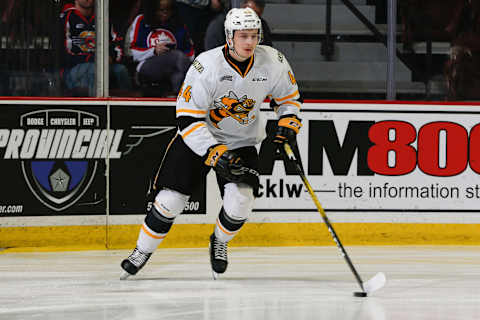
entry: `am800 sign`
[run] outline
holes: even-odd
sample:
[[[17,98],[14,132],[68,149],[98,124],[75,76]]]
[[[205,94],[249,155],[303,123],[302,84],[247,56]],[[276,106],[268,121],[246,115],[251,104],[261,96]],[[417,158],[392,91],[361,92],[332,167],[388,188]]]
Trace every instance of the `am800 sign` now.
[[[327,210],[349,213],[356,212],[408,212],[417,214],[446,211],[478,212],[478,202],[480,195],[480,105],[386,104],[362,103],[355,104],[341,103],[319,103],[312,105],[305,104],[301,114],[303,127],[298,137],[299,150],[307,177]],[[289,186],[291,191],[298,178],[288,165],[267,165],[268,153],[261,153],[262,177],[268,176],[265,186]],[[308,209],[313,206],[302,198],[304,191],[297,194],[286,193],[272,200],[267,197],[260,198],[258,208],[277,208],[282,211],[293,207],[293,200],[296,208]],[[272,158],[273,163],[281,158]],[[276,169],[269,173],[268,168]]]
[[[475,174],[480,174],[480,116],[476,114],[477,107],[471,106],[472,112],[465,112],[466,107],[458,112],[437,112],[430,110],[423,111],[415,110],[410,111],[397,109],[389,105],[389,110],[362,110],[349,112],[332,109],[323,111],[324,119],[309,119],[308,124],[308,175],[324,175],[326,160],[330,166],[333,176],[347,176],[354,161],[356,161],[356,177],[376,175],[393,176],[407,175],[415,171],[431,177],[450,177],[460,175],[469,168]]]
[[[470,135],[466,128],[459,124],[452,122],[440,121],[427,123],[419,128],[418,133],[413,125],[405,121],[382,121],[371,125],[368,135],[373,145],[368,151],[367,161],[369,168],[377,174],[386,175],[403,175],[412,172],[416,167],[424,173],[433,176],[454,176],[463,172],[469,164],[473,172],[480,173],[480,124],[475,125],[470,131]],[[417,139],[417,148],[411,145]]]

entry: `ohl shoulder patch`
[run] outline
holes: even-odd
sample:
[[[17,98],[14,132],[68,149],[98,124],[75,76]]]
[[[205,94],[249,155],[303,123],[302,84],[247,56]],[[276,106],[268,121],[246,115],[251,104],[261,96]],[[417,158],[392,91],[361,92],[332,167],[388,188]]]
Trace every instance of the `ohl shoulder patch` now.
[[[204,68],[201,63],[197,60],[195,59],[192,64],[196,70],[200,73],[202,73],[204,69]]]
[[[283,63],[284,59],[284,56],[281,52],[277,51],[278,55],[278,59],[280,63]]]

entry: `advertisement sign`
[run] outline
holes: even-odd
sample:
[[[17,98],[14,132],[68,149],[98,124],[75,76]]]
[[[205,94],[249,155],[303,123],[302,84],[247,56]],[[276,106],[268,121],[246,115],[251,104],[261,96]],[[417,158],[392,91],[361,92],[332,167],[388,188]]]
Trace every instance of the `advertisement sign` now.
[[[2,117],[0,117],[0,172],[4,185],[0,207],[4,208],[2,216],[48,215],[64,212],[70,214],[105,214],[105,157],[108,152],[116,153],[119,146],[119,133],[108,132],[106,128],[106,109],[99,106],[82,106],[30,105],[13,105],[2,105]]]
[[[115,106],[110,109],[109,122],[107,122],[107,107],[105,102],[98,101],[85,106],[64,100],[61,105],[56,104],[40,103],[33,105],[2,105],[2,116],[0,120],[0,173],[3,181],[2,196],[0,202],[0,213],[2,217],[17,216],[67,215],[105,215],[107,211],[108,200],[110,215],[133,214],[145,214],[146,202],[146,195],[150,182],[158,167],[168,144],[176,132],[174,107]],[[185,214],[205,214],[205,183],[203,183],[192,197]],[[107,197],[107,175],[109,179]]]
[[[305,103],[300,114],[303,126],[298,137],[300,158],[307,177],[326,211],[330,213],[355,215],[368,213],[376,222],[388,216],[389,221],[408,216],[424,222],[422,214],[457,216],[477,214],[480,192],[478,178],[480,171],[480,106],[469,105]],[[145,214],[146,194],[163,157],[168,144],[176,132],[174,102],[119,101],[97,100],[85,102],[62,100],[53,103],[47,100],[3,103],[0,121],[0,175],[2,179],[0,217],[59,216],[111,215],[110,223],[138,223],[138,219],[126,218]],[[260,187],[256,196],[251,222],[280,222],[313,221],[316,209],[295,169],[294,164],[286,161],[268,138],[258,148],[260,159]],[[209,223],[214,222],[221,204],[215,179],[210,176],[192,196],[179,223]],[[268,133],[275,129],[276,115],[264,104]]]
[[[327,211],[342,212],[477,212],[479,207],[480,187],[478,180],[480,172],[480,108],[476,106],[419,105],[343,104],[316,104],[305,106],[302,113],[303,127],[299,139],[301,157],[308,179]],[[262,193],[256,202],[255,210],[271,212],[313,211],[314,206],[299,178],[289,168],[285,170],[279,162],[271,166],[264,162],[262,174]]]

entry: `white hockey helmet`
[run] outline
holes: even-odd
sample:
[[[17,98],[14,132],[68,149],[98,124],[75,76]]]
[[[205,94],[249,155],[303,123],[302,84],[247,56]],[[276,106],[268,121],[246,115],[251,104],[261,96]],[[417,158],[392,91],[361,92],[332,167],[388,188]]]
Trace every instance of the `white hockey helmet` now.
[[[261,21],[257,14],[250,8],[233,8],[227,13],[224,25],[226,40],[229,48],[234,49],[233,42],[234,31],[238,30],[257,29],[259,30],[259,34],[258,43],[262,41],[263,36],[262,25]]]

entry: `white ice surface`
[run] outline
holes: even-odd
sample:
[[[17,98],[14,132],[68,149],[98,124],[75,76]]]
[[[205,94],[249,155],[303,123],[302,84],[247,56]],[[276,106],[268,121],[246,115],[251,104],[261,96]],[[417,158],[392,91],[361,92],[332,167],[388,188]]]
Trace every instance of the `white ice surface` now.
[[[32,319],[67,320],[173,319],[270,320],[288,319],[293,320],[311,319],[400,320],[480,319],[480,247],[435,246],[429,247],[348,247],[347,252],[365,282],[379,271],[387,275],[387,285],[367,298],[352,297],[352,293],[360,288],[335,246],[327,247],[275,247],[229,248],[229,270],[218,280],[213,281],[209,265],[208,249],[159,249],[139,275],[120,282],[120,261],[130,253],[126,250],[40,253],[0,253],[0,320]]]

